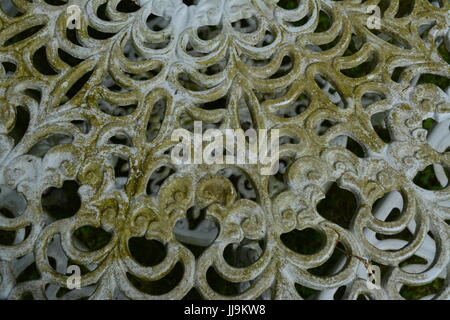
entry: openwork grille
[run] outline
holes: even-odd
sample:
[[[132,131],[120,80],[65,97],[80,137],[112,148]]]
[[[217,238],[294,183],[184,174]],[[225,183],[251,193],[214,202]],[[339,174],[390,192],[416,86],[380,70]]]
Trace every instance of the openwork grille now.
[[[420,298],[448,298],[450,191],[449,187],[450,143],[449,55],[450,43],[450,4],[445,0],[190,0],[1,0],[0,16],[0,297],[4,299],[179,299],[184,298],[229,299],[355,299],[359,297],[378,299],[412,298],[411,288],[420,289]],[[259,165],[177,165],[171,160],[172,132],[180,127],[192,131],[194,121],[201,121],[210,128],[280,129],[280,167],[274,176],[261,176]],[[368,285],[368,270],[377,266],[382,274],[378,287]],[[80,269],[80,289],[67,289],[73,267]]]

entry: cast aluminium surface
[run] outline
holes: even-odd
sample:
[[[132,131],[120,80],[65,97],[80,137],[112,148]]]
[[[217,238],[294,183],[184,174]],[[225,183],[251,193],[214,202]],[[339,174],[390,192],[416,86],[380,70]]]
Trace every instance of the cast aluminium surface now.
[[[181,299],[193,288],[206,299],[251,298],[300,299],[295,283],[319,291],[315,298],[332,299],[338,288],[346,286],[343,298],[354,299],[361,294],[377,299],[401,299],[400,291],[403,285],[424,285],[438,278],[445,279],[442,291],[426,298],[449,298],[448,280],[450,196],[445,168],[450,164],[450,90],[420,80],[425,73],[450,78],[449,66],[442,54],[450,49],[448,1],[383,1],[379,29],[367,28],[367,6],[380,4],[375,0],[301,0],[292,9],[275,0],[201,0],[188,5],[179,0],[140,0],[137,6],[125,0],[72,0],[68,2],[3,0],[0,15],[0,143],[0,207],[11,216],[0,215],[0,230],[16,232],[11,243],[0,245],[0,299],[18,299],[29,293],[36,299],[56,299],[59,288],[66,286],[68,264],[84,265],[86,269],[81,278],[81,288],[57,297],[64,299],[88,298]],[[194,120],[219,128],[278,128],[287,142],[280,146],[280,156],[286,164],[277,176],[261,176],[256,165],[174,165],[170,159],[171,133],[177,128],[191,128]],[[356,196],[358,207],[347,228],[326,219],[315,208],[333,181]],[[64,219],[53,219],[45,212],[42,200],[51,188],[62,188],[65,181],[76,181],[81,204],[77,213]],[[283,233],[311,228],[327,237],[321,249],[312,254],[300,254],[289,249],[280,238]],[[157,240],[165,246],[165,258],[155,266],[144,266],[134,259],[128,245],[133,236]],[[72,234],[86,224],[112,233],[110,241],[101,249],[89,252]],[[183,267],[182,277],[162,294],[152,294],[134,285],[129,276],[150,282],[166,277],[178,262]],[[329,261],[338,240],[350,255],[337,262],[329,276],[318,276],[308,271]],[[371,290],[366,286],[367,270],[356,256],[383,265],[381,289]],[[432,164],[441,189],[428,191],[413,183],[414,176]],[[212,267],[219,276],[238,285],[235,293],[225,296],[208,281],[207,272]],[[193,233],[186,227],[189,210],[203,214],[205,233]],[[80,9],[78,30],[67,29],[69,4]],[[18,276],[34,262],[40,276],[33,281],[17,282]],[[348,137],[359,143],[365,155],[359,158],[347,148]],[[197,259],[183,243],[208,246]],[[18,136],[19,117],[29,114],[28,129]],[[230,244],[239,263],[231,265],[223,253]],[[387,128],[391,140],[381,139],[375,128]],[[431,118],[437,123],[428,132],[423,127],[423,120]],[[413,255],[423,258],[424,264],[404,263]],[[412,236],[407,240],[395,236],[407,228]],[[396,207],[401,213],[395,220],[387,217]],[[330,25],[323,30],[324,14]],[[403,8],[406,2],[413,6],[409,11]]]

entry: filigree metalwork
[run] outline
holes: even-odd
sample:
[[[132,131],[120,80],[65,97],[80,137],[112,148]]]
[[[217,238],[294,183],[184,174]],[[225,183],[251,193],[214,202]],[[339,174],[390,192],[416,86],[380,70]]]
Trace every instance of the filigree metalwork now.
[[[448,284],[450,195],[448,169],[450,162],[450,90],[427,81],[431,74],[445,82],[450,76],[448,53],[450,46],[448,1],[308,0],[281,1],[275,0],[198,0],[187,4],[180,0],[62,0],[7,0],[0,11],[0,187],[0,230],[11,236],[9,242],[0,244],[0,298],[17,299],[31,294],[36,299],[76,298],[183,299],[193,288],[205,299],[301,298],[299,286],[317,290],[315,298],[332,299],[340,287],[346,287],[342,298],[355,299],[362,294],[378,299],[401,299],[402,286],[421,286],[443,278],[442,290],[426,298],[449,298]],[[236,128],[281,129],[280,157],[283,164],[275,176],[260,176],[258,165],[174,165],[170,159],[171,133],[178,128],[191,129],[193,121],[202,121],[215,128]],[[317,210],[333,183],[355,195],[357,207],[348,226]],[[209,238],[194,242],[204,250],[195,255],[175,228],[191,214],[202,217]],[[324,240],[315,252],[295,252],[282,239],[285,234],[305,231],[319,233]],[[129,248],[132,238],[163,246],[163,257],[144,264]],[[102,248],[88,247],[73,234],[86,225],[110,235]],[[367,271],[361,260],[382,266],[381,289],[371,290],[366,286]],[[67,266],[82,265],[81,289],[66,292]],[[419,186],[416,176],[430,165],[439,184],[432,191]],[[380,30],[367,28],[368,5],[381,6]],[[81,8],[80,29],[67,29],[69,4]],[[337,243],[344,252],[325,275],[313,271],[333,259]],[[20,280],[21,273],[32,264],[39,276],[27,281]],[[231,291],[221,290],[212,279],[216,276],[234,284]],[[170,276],[169,284],[162,289],[153,284]],[[225,250],[234,251],[234,262],[224,257]],[[427,133],[423,120],[435,122]],[[350,145],[359,145],[360,154],[355,155]],[[78,192],[63,193],[69,186]],[[171,276],[176,268],[181,276]]]

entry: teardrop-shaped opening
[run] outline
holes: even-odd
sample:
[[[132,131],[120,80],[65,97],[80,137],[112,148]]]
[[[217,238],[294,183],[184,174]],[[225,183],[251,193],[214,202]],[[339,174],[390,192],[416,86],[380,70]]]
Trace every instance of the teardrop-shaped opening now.
[[[297,292],[303,299],[307,300],[311,300],[315,298],[320,292],[321,291],[317,290],[295,283],[295,288]]]
[[[330,128],[331,128],[337,124],[337,122],[330,120],[326,119],[319,122],[316,127],[316,132],[318,136],[322,136],[326,134]]]
[[[93,70],[89,72],[88,72],[76,81],[67,91],[65,95],[61,100],[59,105],[61,106],[62,105],[73,99],[79,92],[81,92],[84,87],[91,77],[94,72]]]
[[[14,189],[10,188],[5,185],[0,185],[0,215],[6,218],[12,219],[17,217],[24,213],[24,212],[27,207],[27,202],[25,198],[22,194],[18,192]]]
[[[384,93],[378,92],[365,92],[361,98],[361,105],[365,108],[379,101],[386,99],[386,97]]]
[[[441,41],[441,43],[438,47],[438,52],[445,62],[446,61],[449,65],[450,63],[450,48],[449,50],[450,44],[447,47],[446,43],[443,38],[439,40]]]
[[[318,203],[317,208],[318,213],[326,219],[337,224],[342,227],[348,229],[350,226],[357,209],[357,202],[355,197],[353,193],[345,189],[340,188],[335,181],[331,186],[326,194],[325,198]]]
[[[31,148],[27,154],[42,158],[53,148],[59,145],[66,144],[71,144],[73,141],[73,137],[69,135],[65,134],[61,134],[57,133],[58,134],[52,134],[43,139],[38,142]]]
[[[160,242],[156,240],[149,240],[144,237],[134,237],[128,240],[128,247],[131,254],[134,259],[140,264],[145,267],[152,267],[157,265],[161,263],[165,259],[166,255],[166,249],[164,245]]]
[[[45,46],[43,46],[37,50],[36,51],[33,56],[32,61],[33,65],[41,74],[49,76],[56,75],[58,74],[50,63],[48,59]]]
[[[446,288],[446,283],[445,279],[441,278],[437,278],[430,283],[425,285],[413,286],[403,285],[400,290],[400,295],[404,298],[408,300],[418,300],[427,297],[432,297],[442,292]]]
[[[170,19],[152,14],[150,14],[147,18],[146,23],[148,28],[153,31],[156,32],[162,31],[170,25]]]
[[[90,37],[97,40],[106,40],[111,38],[115,36],[118,33],[109,33],[101,31],[93,27],[89,26],[88,26],[87,30]]]
[[[160,279],[155,281],[149,281],[141,279],[129,272],[127,272],[127,277],[131,284],[138,290],[144,293],[152,295],[162,295],[170,292],[179,284],[183,277],[184,271],[184,267],[182,263],[178,262],[174,267],[167,275]]]
[[[309,255],[314,254],[320,251],[323,247],[326,241],[324,234],[312,228],[307,228],[302,230],[295,229],[287,233],[282,234],[280,238],[284,245],[294,252],[304,255]]]
[[[112,238],[112,234],[108,232],[103,229],[87,225],[79,228],[73,233],[73,237],[75,241],[77,247],[84,251],[93,251],[100,250],[108,244]]]
[[[175,173],[175,171],[172,167],[163,165],[154,170],[149,179],[146,190],[147,194],[151,196],[157,196],[162,185],[169,177]]]
[[[436,74],[435,74],[426,73],[421,75],[417,83],[417,85],[430,83],[440,87],[445,93],[447,90],[450,86],[450,78]]]
[[[158,135],[162,126],[165,117],[167,106],[167,100],[165,99],[159,99],[154,105],[149,120],[147,127],[146,136],[148,142],[152,142]]]
[[[387,116],[386,112],[382,112],[374,114],[373,114],[371,118],[371,123],[374,130],[380,138],[382,140],[386,143],[388,143],[392,141],[391,135],[387,123]]]
[[[414,184],[424,189],[433,191],[437,191],[445,189],[449,186],[450,176],[450,171],[448,167],[445,167],[439,164],[432,164],[428,166],[423,170],[418,172],[413,180]]]
[[[230,296],[237,295],[242,293],[242,286],[238,283],[231,282],[225,279],[218,274],[214,267],[210,267],[207,272],[206,277],[208,283],[211,288],[216,292],[222,295],[226,296]]]
[[[16,106],[16,112],[15,123],[13,128],[9,133],[8,135],[14,139],[14,145],[17,145],[21,140],[24,136],[28,128],[30,120],[30,116],[27,108],[26,108],[22,106],[18,106],[17,108]]]
[[[325,31],[329,30],[332,24],[332,22],[328,14],[325,12],[321,10],[319,13],[319,19],[318,24],[314,32],[315,33],[325,32]]]
[[[297,8],[298,8],[299,4],[300,4],[300,0],[281,0],[277,2],[277,6],[278,6],[286,10],[293,10]]]
[[[133,145],[131,137],[124,133],[118,133],[114,135],[108,140],[108,144],[122,145],[130,147],[134,146]]]
[[[81,206],[81,199],[78,193],[79,186],[76,181],[64,181],[63,186],[59,188],[52,187],[48,189],[42,194],[41,203],[45,213],[54,219],[58,220],[68,218],[73,216],[77,213]]]
[[[128,0],[121,0],[116,7],[117,11],[127,13],[132,13],[137,11],[142,8],[137,4],[137,2],[136,1]]]
[[[220,25],[210,25],[206,26],[202,26],[197,29],[197,33],[199,38],[206,41],[211,40],[218,36],[221,32],[222,30],[222,26]]]
[[[0,245],[5,246],[10,246],[14,244],[16,237],[16,231],[14,230],[6,230],[0,229]]]
[[[235,31],[243,33],[251,33],[255,32],[258,28],[259,24],[258,19],[254,16],[250,18],[245,18],[232,23],[232,26]]]
[[[226,110],[227,108],[227,96],[225,96],[221,98],[216,100],[207,102],[200,105],[198,106],[201,108],[205,110],[213,110],[222,109]]]
[[[16,281],[17,285],[19,283],[30,281],[39,280],[41,276],[41,275],[36,265],[36,262],[34,262],[29,265],[17,276]]]
[[[78,59],[80,58],[75,57],[67,52],[61,49],[58,49],[58,54],[59,58],[67,64],[72,67],[75,67],[85,60],[82,59]]]
[[[244,239],[241,243],[233,243],[228,245],[225,249],[223,253],[224,258],[227,263],[233,267],[238,268],[246,268],[252,265],[257,262],[262,255],[265,249],[265,240],[257,241],[248,239]]]
[[[273,175],[269,176],[269,194],[272,199],[275,195],[276,195],[288,189],[288,185],[286,180],[285,178],[285,174],[289,167],[294,161],[292,157],[284,157],[278,160],[278,168],[277,172]]]
[[[306,111],[306,110],[311,103],[311,99],[307,93],[302,92],[298,97],[295,102],[294,102],[287,107],[285,108],[280,108],[274,113],[278,116],[285,118],[292,118],[297,116],[301,114]]]
[[[113,156],[112,159],[112,164],[114,168],[115,184],[117,189],[121,189],[122,188],[126,185],[130,175],[131,166],[130,168],[130,162],[128,158],[124,156]]]
[[[370,74],[376,67],[379,61],[378,57],[376,54],[372,54],[366,61],[352,68],[346,69],[342,69],[341,72],[346,76],[352,78],[357,78],[364,77]]]
[[[96,13],[99,18],[105,21],[111,21],[111,20],[108,15],[107,8],[108,2],[106,2],[98,6],[97,11]]]
[[[357,141],[350,137],[345,135],[341,135],[337,137],[330,141],[330,145],[333,145],[340,146],[344,147],[351,152],[356,156],[359,158],[363,158],[367,155],[361,144],[360,145]]]
[[[17,44],[31,37],[37,33],[46,26],[44,25],[35,25],[37,26],[30,27],[6,40],[3,44],[4,48],[5,47]]]
[[[187,6],[192,6],[196,5],[201,1],[199,0],[182,0],[183,3]]]
[[[289,55],[287,55],[283,57],[283,58],[279,68],[274,74],[270,76],[270,79],[278,79],[287,75],[292,71],[294,64],[294,58]]]
[[[13,75],[17,70],[17,65],[15,63],[4,61],[6,62],[2,62],[1,64],[4,70],[6,77],[9,77]]]

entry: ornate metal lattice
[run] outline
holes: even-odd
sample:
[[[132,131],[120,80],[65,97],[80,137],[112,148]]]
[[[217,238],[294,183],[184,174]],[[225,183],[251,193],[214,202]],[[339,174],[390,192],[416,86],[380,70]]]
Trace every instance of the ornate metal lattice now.
[[[205,0],[193,1],[171,0],[2,0],[0,14],[0,206],[0,298],[16,299],[25,297],[74,299],[79,298],[179,299],[197,294],[206,299],[229,298],[300,298],[312,289],[315,298],[401,298],[403,288],[439,282],[440,289],[424,298],[448,298],[449,227],[450,207],[448,167],[450,163],[449,32],[449,3],[444,0]],[[170,160],[171,134],[177,128],[191,129],[197,119],[214,128],[277,128],[281,131],[280,168],[274,176],[261,176],[257,165],[176,165]],[[68,265],[81,266],[81,290],[66,290]],[[367,266],[379,265],[382,283],[375,289],[367,285]],[[78,28],[68,28],[71,5],[79,9]],[[423,181],[426,174],[436,181],[431,187]],[[378,19],[379,26],[368,26],[368,19]],[[193,231],[186,225],[198,222],[201,226]]]

